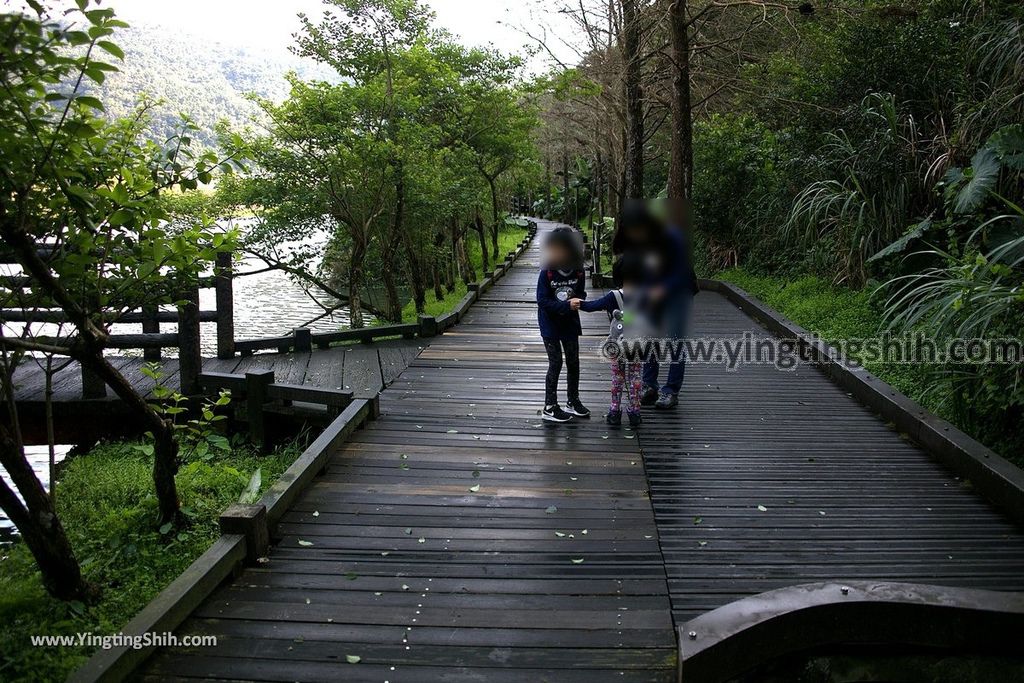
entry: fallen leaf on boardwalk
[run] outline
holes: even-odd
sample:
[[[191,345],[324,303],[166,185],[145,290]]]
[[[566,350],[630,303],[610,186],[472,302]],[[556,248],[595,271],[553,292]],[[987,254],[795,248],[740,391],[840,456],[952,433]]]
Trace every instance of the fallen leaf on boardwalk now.
[[[411,535],[412,531],[412,528],[406,528],[405,527],[404,532],[406,535]]]
[[[694,518],[694,524],[696,525],[700,525],[702,522],[703,521],[701,517],[700,518],[699,516]]]
[[[350,664],[357,664],[361,661],[361,657],[356,655],[346,655],[346,661]]]
[[[408,459],[408,455],[404,453],[399,455],[400,459],[404,459],[402,460]]]
[[[314,545],[313,543],[305,540],[298,540],[298,545],[302,546],[303,547],[309,547]]]
[[[586,535],[588,534],[588,530],[586,529],[585,529],[580,532],[582,535]]]
[[[762,512],[767,512],[768,509],[763,505],[759,505],[758,504],[757,509]]]
[[[548,514],[552,514],[556,512],[557,512],[557,507],[553,505],[546,507],[545,512]]]
[[[383,551],[382,553],[381,551],[381,556],[384,557],[388,556],[391,553],[388,551]]]
[[[307,604],[307,605],[311,604],[311,600],[308,598],[305,599],[305,604]]]
[[[478,484],[473,486],[469,487],[469,491],[474,493],[479,491],[480,489],[480,485]]]
[[[349,572],[344,575],[347,580],[355,580],[359,577],[358,576],[355,572]]]
[[[577,559],[571,559],[572,564],[580,564],[584,562],[584,558],[579,558]]]
[[[565,537],[566,534],[562,532],[557,531],[553,532],[555,533],[556,537]]]
[[[824,511],[819,511],[819,515],[824,516],[826,515],[826,512]]]
[[[321,514],[317,511],[314,511],[312,514],[313,517],[319,517],[320,515]]]
[[[475,478],[481,477],[480,476],[480,472],[479,470],[475,470],[472,472],[472,476]]]
[[[404,583],[401,587],[403,591],[407,591],[409,590],[409,586],[405,584]]]
[[[451,429],[447,430],[448,435],[449,434],[457,434],[458,432],[458,431],[454,429]]]
[[[607,439],[610,437],[607,435],[602,435],[601,438],[603,439]]]
[[[569,480],[573,481],[578,481],[578,477],[573,476],[569,478],[571,479]]]
[[[707,542],[705,541],[701,541],[697,544],[701,547],[703,547],[707,545]]]
[[[421,537],[422,538],[419,538],[417,542],[422,544],[423,542],[424,544],[426,539]]]

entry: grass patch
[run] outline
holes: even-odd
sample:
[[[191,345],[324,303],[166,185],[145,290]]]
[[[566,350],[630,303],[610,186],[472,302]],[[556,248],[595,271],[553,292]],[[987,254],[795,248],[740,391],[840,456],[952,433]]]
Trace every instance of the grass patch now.
[[[467,286],[460,280],[456,280],[455,289],[440,299],[435,297],[432,289],[427,291],[424,315],[438,317],[445,315],[455,309],[459,302],[467,293]],[[527,233],[526,228],[504,224],[499,230],[499,255],[498,264],[502,263],[509,252],[515,250]],[[480,278],[486,277],[489,273],[482,272],[483,262],[479,240],[475,233],[469,233],[466,238],[466,252],[467,258]],[[419,316],[411,299],[402,310],[402,322],[416,322]],[[490,265],[492,273],[496,266],[492,258]],[[490,236],[488,235],[488,246],[490,246]]]
[[[89,453],[66,462],[57,483],[57,509],[87,578],[104,591],[96,604],[66,603],[52,598],[44,591],[31,554],[21,543],[0,551],[0,623],[4,624],[0,638],[0,681],[62,680],[92,654],[88,648],[32,648],[29,640],[31,635],[73,635],[83,631],[98,634],[115,633],[219,537],[217,521],[221,512],[240,497],[253,473],[260,468],[264,489],[274,482],[300,453],[293,447],[263,457],[242,448],[215,459],[184,462],[177,478],[179,494],[189,522],[185,529],[165,537],[156,530],[157,509],[151,476],[152,461],[127,443],[102,444]]]

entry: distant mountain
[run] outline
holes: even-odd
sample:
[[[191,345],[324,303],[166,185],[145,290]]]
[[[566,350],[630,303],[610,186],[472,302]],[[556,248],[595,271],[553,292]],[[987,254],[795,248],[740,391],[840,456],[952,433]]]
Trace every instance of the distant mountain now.
[[[158,27],[134,25],[117,33],[113,40],[125,51],[125,61],[119,65],[120,72],[111,74],[98,90],[110,117],[120,117],[132,114],[142,92],[164,102],[153,110],[152,138],[164,140],[177,125],[179,113],[188,113],[202,130],[193,138],[207,146],[215,142],[213,129],[218,120],[226,119],[238,127],[248,123],[259,109],[244,97],[250,92],[278,101],[282,100],[288,95],[288,84],[283,75],[293,70],[304,79],[337,80],[332,71],[310,61],[276,51],[272,54],[262,54],[255,50],[207,41]]]

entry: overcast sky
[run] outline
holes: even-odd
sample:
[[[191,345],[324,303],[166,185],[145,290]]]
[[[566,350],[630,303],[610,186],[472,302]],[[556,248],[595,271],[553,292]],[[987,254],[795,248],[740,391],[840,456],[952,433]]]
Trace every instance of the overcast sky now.
[[[313,16],[320,14],[323,3],[316,0],[106,0],[126,20],[160,25],[224,42],[282,52],[292,43],[291,35],[298,29],[297,12],[305,12]],[[557,26],[560,16],[550,11],[554,4],[552,0],[425,0],[437,15],[437,24],[457,35],[467,45],[493,45],[505,52],[519,52],[532,41],[517,28],[530,27],[531,33],[539,22]],[[571,60],[571,51],[565,51],[559,58]]]

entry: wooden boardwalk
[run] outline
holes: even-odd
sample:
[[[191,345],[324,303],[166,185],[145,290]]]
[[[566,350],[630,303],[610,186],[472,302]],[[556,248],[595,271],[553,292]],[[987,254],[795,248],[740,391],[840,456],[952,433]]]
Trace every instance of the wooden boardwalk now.
[[[536,246],[452,330],[433,340],[381,396],[382,416],[335,453],[328,473],[311,486],[285,518],[270,557],[215,593],[180,629],[180,634],[217,634],[216,648],[160,650],[142,673],[147,680],[372,681],[427,683],[434,681],[675,681],[675,624],[743,596],[804,581],[869,578],[1015,590],[1024,589],[1024,534],[970,490],[809,366],[790,373],[753,365],[732,373],[719,366],[690,366],[680,409],[669,413],[647,413],[639,433],[603,425],[610,373],[593,350],[583,352],[582,393],[596,419],[560,426],[542,425],[539,415],[546,361],[535,323]],[[703,335],[736,335],[760,328],[718,294],[699,297],[694,328]],[[595,348],[608,329],[602,315],[585,316],[586,345]]]
[[[305,353],[268,353],[224,359],[208,358],[203,360],[203,371],[243,374],[251,370],[274,370],[276,381],[322,388],[351,390],[357,398],[374,396],[397,377],[419,352],[424,342],[418,339],[408,340],[379,341],[372,344],[353,344]],[[15,400],[21,404],[39,403],[44,400],[44,372],[36,363],[26,360],[15,371]],[[82,404],[86,402],[82,397],[81,371],[75,362],[55,373],[53,381],[54,400],[59,403]],[[141,357],[115,356],[110,360],[140,392],[147,396],[151,394],[153,381],[141,372],[144,362]],[[178,383],[178,361],[174,357],[159,361],[165,386],[176,387]]]
[[[1024,590],[1024,533],[922,450],[907,441],[811,365],[784,372],[767,365],[749,365],[732,372],[719,365],[689,365],[678,413],[650,413],[640,435],[677,622],[681,622],[739,598],[781,587],[817,581],[872,579],[1003,590]],[[694,330],[702,336],[739,338],[745,330],[763,336],[767,332],[718,293],[701,293],[695,308]]]

